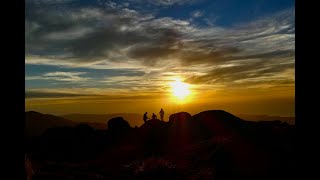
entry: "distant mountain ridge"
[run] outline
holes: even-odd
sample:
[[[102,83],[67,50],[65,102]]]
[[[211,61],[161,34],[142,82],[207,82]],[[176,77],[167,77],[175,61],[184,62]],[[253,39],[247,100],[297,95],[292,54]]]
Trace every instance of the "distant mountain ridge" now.
[[[38,136],[42,134],[43,132],[49,128],[55,127],[59,127],[68,126],[72,127],[83,123],[87,124],[96,129],[105,129],[107,128],[105,123],[93,122],[95,121],[89,122],[85,122],[73,121],[69,119],[62,117],[49,114],[44,114],[34,111],[27,111],[29,112],[25,112],[25,135],[28,136]]]
[[[76,114],[72,114],[62,115],[63,118],[71,120],[75,122],[94,122],[106,124],[108,120],[118,117],[122,117],[129,122],[130,126],[134,127],[136,126],[140,127],[143,123],[142,116],[141,114],[133,113],[122,113],[104,114],[82,114],[78,113]]]
[[[237,116],[242,119],[249,121],[272,121],[279,120],[287,123],[292,125],[295,124],[295,117],[290,117],[278,116],[262,115],[257,115],[241,114],[234,114]]]
[[[26,124],[25,132],[27,136],[36,136],[40,135],[47,129],[52,127],[67,126],[74,126],[80,124],[87,124],[95,129],[107,129],[107,123],[110,119],[118,117],[123,117],[129,123],[131,127],[135,127],[135,126],[139,127],[143,125],[142,115],[135,113],[124,113],[102,114],[70,114],[59,116],[48,114],[44,114],[37,112],[33,111],[25,112],[25,116]],[[268,116],[266,115],[256,115],[236,114],[236,116],[244,120],[249,121],[272,121],[279,120],[285,122],[289,124],[294,124],[295,118],[293,117]],[[210,111],[205,111],[201,113],[209,112]],[[212,111],[218,111],[217,109]]]
[[[36,136],[40,135],[47,129],[52,127],[67,126],[72,126],[76,125],[76,123],[61,117],[56,116],[48,114],[43,114],[38,112],[32,111],[27,111],[29,112],[25,112],[25,119],[26,123],[25,130],[25,134],[28,136]]]

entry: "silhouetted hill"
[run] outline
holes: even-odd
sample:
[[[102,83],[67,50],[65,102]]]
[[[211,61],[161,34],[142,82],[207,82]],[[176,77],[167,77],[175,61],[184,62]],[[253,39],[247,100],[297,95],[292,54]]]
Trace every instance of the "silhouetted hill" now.
[[[152,120],[147,120],[146,123],[145,123],[139,128],[142,129],[153,127],[158,127],[166,125],[167,123],[158,119],[150,119]]]
[[[192,116],[192,119],[197,122],[202,127],[203,131],[209,131],[213,134],[220,135],[230,135],[230,131],[234,129],[240,130],[243,124],[243,120],[225,111],[221,110],[212,110],[208,111],[204,111]]]
[[[169,117],[169,123],[175,124],[179,124],[184,123],[184,122],[189,120],[190,118],[191,120],[191,115],[189,113],[185,112],[181,112],[179,113],[171,114]]]
[[[201,112],[193,116],[186,112],[181,112],[170,115],[169,122],[161,121],[157,119],[147,121],[139,127],[132,128],[126,119],[122,117],[116,117],[109,119],[104,119],[104,123],[110,127],[106,130],[96,130],[85,124],[69,127],[59,127],[49,128],[30,148],[32,158],[44,164],[40,166],[42,172],[50,172],[40,178],[45,179],[57,174],[67,175],[71,178],[82,177],[89,179],[157,179],[161,178],[170,179],[271,179],[291,179],[295,166],[293,158],[295,154],[295,127],[281,121],[261,121],[257,122],[247,121],[222,110],[210,110]]]
[[[44,114],[33,111],[28,111],[30,112],[25,112],[25,119],[26,123],[25,130],[25,134],[28,136],[38,136],[42,134],[45,130],[52,127],[67,126],[72,126],[76,125],[76,123],[61,117],[56,116],[48,114]]]
[[[207,133],[201,129],[199,123],[193,120],[191,115],[189,113],[185,112],[178,112],[180,113],[176,113],[169,116],[169,125],[170,129],[168,130],[169,134],[168,140],[168,144],[170,151],[178,151],[191,145],[194,143],[199,142],[209,137]]]
[[[105,124],[107,119],[108,120],[118,117],[122,117],[127,120],[131,127],[140,126],[143,124],[142,118],[142,114],[130,113],[116,113],[112,114],[70,114],[60,116],[63,117],[67,119],[69,119],[76,122],[85,122],[83,123],[92,122],[101,123]]]
[[[287,123],[279,121],[262,121],[258,122],[246,121],[229,113],[222,110],[211,110],[199,113],[193,116],[189,124],[189,130],[184,132],[185,136],[192,134],[192,137],[197,136],[199,137],[198,142],[205,140],[216,142],[220,142],[224,141],[228,143],[223,145],[223,153],[225,157],[221,159],[221,162],[228,163],[228,170],[224,172],[224,176],[230,172],[243,176],[253,175],[253,174],[257,175],[262,173],[266,173],[266,169],[269,168],[267,164],[272,164],[279,161],[279,158],[286,158],[289,163],[289,154],[292,155],[293,151],[288,150],[290,146],[293,147],[294,129]],[[280,168],[280,163],[271,168]],[[292,167],[292,165],[285,164],[284,166]],[[222,167],[223,171],[226,169]],[[283,164],[284,161],[280,160]],[[216,164],[217,160],[214,161]]]
[[[48,128],[39,138],[37,142],[37,146],[34,150],[41,154],[39,156],[44,157],[49,160],[59,160],[64,161],[66,160],[75,162],[87,159],[92,157],[99,152],[101,146],[99,147],[100,143],[106,143],[102,141],[99,142],[97,141],[96,130],[87,124],[81,124],[71,127],[56,127]]]
[[[25,132],[26,136],[38,136],[42,134],[46,129],[54,127],[73,126],[83,123],[83,122],[79,122],[70,120],[62,117],[56,116],[49,114],[43,114],[38,112],[32,111],[27,111],[29,112],[25,112],[25,122],[26,120]],[[93,122],[85,122],[95,129],[106,129],[107,127],[105,123]]]
[[[111,119],[107,122],[108,126],[108,129],[109,131],[118,132],[126,131],[131,128],[129,124],[126,120],[123,119],[123,117],[116,117]]]
[[[136,130],[137,134],[136,138],[139,139],[138,143],[141,144],[140,149],[142,149],[144,155],[152,155],[156,156],[160,154],[163,154],[165,149],[166,149],[166,144],[168,139],[167,134],[168,136],[168,123],[160,120],[158,119],[152,119],[145,122],[141,127]]]

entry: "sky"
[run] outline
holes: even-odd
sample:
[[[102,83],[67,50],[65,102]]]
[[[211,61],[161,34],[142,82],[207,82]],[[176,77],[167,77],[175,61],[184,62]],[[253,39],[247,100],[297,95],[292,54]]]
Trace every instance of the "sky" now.
[[[159,112],[161,107],[168,113],[184,111],[194,114],[205,110],[220,109],[233,113],[287,116],[295,116],[295,1],[288,0],[114,0],[25,0],[25,111],[33,110],[44,113],[57,114],[82,113],[98,114],[113,113],[130,113]],[[188,85],[190,94],[182,100],[173,96],[171,83],[177,79]]]

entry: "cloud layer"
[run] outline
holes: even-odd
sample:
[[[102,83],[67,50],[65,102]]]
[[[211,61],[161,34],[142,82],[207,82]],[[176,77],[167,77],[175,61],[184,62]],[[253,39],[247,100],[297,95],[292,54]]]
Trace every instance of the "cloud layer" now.
[[[95,86],[99,84],[108,84],[120,89],[138,89],[142,91],[147,85],[150,91],[160,88],[165,88],[164,83],[174,76],[181,76],[188,82],[192,84],[211,84],[217,87],[249,87],[294,86],[295,46],[295,20],[294,8],[287,9],[269,16],[261,17],[252,22],[239,23],[229,27],[215,26],[198,26],[189,19],[179,19],[172,17],[159,17],[154,14],[140,12],[130,8],[130,2],[140,3],[137,1],[130,1],[126,3],[119,3],[108,1],[82,6],[67,0],[51,1],[40,1],[26,0],[25,30],[26,65],[48,65],[66,68],[77,68],[84,67],[90,69],[132,69],[145,72],[143,76],[124,76],[120,74],[116,77],[105,76],[98,78],[92,77],[86,72],[77,72],[53,71],[33,76],[27,76],[26,81],[44,80],[80,83]],[[158,6],[180,5],[187,3],[195,3],[191,0],[150,0],[149,3]],[[190,18],[202,18],[203,12],[194,10]],[[38,96],[33,94],[29,97]]]

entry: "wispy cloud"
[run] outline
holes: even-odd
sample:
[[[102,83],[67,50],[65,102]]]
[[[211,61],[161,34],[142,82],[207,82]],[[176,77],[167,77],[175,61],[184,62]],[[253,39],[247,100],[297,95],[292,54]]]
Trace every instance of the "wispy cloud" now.
[[[223,27],[215,25],[200,27],[187,20],[176,19],[171,17],[157,17],[152,14],[145,14],[132,9],[122,4],[109,1],[100,7],[96,6],[75,8],[68,6],[53,8],[48,5],[40,5],[33,1],[28,1],[26,13],[26,64],[42,64],[72,68],[79,67],[98,69],[133,69],[148,72],[148,76],[128,78],[130,86],[138,86],[143,82],[151,79],[155,85],[160,86],[168,76],[168,72],[174,72],[186,78],[187,82],[200,84],[215,83],[221,85],[246,83],[251,82],[266,84],[272,81],[276,85],[292,82],[292,73],[282,74],[294,69],[295,37],[294,9],[284,10],[271,16],[261,17],[253,22],[239,24],[229,27]],[[90,77],[82,77],[87,74],[71,73],[64,74],[61,72],[54,74],[44,74],[40,76],[26,77],[26,80],[38,79],[75,82],[88,81]],[[189,3],[194,1],[177,1],[149,0],[156,5],[168,5]],[[100,80],[100,82],[119,83],[123,77],[119,77]],[[192,17],[201,17],[202,11],[195,11]],[[274,78],[283,74],[282,78],[278,80]]]
[[[54,88],[50,89],[44,88],[29,89],[25,91],[25,98],[30,100],[35,99],[54,99],[58,98],[63,99],[70,99],[72,100],[80,98],[79,101],[86,100],[96,100],[94,101],[101,100],[121,100],[136,99],[134,100],[143,99],[158,98],[165,97],[164,95],[168,93],[164,91],[151,90],[147,87],[143,87],[139,88],[136,87],[131,89],[131,92],[135,92],[128,95],[127,90],[114,88],[107,89],[91,88]],[[142,93],[141,89],[150,91],[147,93]]]
[[[25,98],[29,99],[40,98],[72,98],[76,97],[89,96],[88,94],[70,93],[56,92],[48,91],[50,92],[35,90],[27,90],[25,93]]]
[[[40,76],[29,76],[25,77],[25,80],[51,80],[58,81],[75,82],[84,82],[90,79],[91,78],[85,77],[80,77],[80,75],[83,75],[87,73],[85,72],[48,72],[50,73],[46,73]]]
[[[192,11],[191,16],[195,18],[199,18],[199,17],[203,16],[203,12],[199,10],[193,12]]]
[[[180,5],[187,4],[196,3],[202,0],[130,0],[131,2],[142,3],[148,3],[158,6],[163,6]]]

